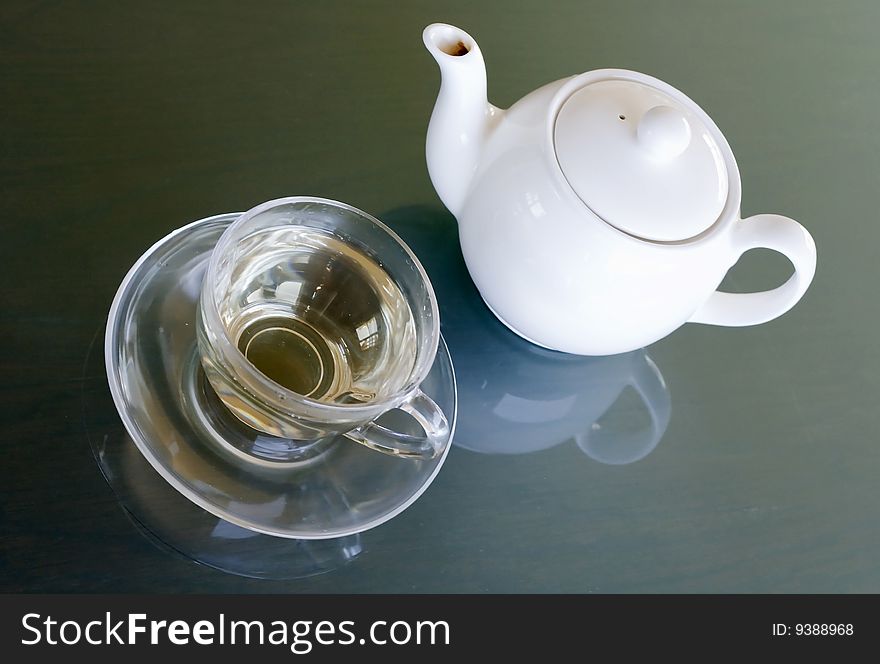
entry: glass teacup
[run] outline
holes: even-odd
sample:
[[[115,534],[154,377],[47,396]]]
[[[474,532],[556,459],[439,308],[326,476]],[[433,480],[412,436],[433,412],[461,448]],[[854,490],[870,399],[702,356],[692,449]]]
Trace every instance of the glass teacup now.
[[[243,423],[280,439],[271,449],[270,461],[301,458],[304,449],[338,434],[387,454],[428,458],[435,456],[448,434],[448,423],[441,409],[418,388],[434,362],[439,340],[439,315],[435,293],[419,260],[396,234],[375,218],[344,203],[314,197],[289,197],[266,202],[241,215],[224,233],[213,251],[202,288],[197,329],[200,355],[207,379],[225,406]],[[393,408],[408,413],[422,427],[423,435],[399,432],[374,421]]]

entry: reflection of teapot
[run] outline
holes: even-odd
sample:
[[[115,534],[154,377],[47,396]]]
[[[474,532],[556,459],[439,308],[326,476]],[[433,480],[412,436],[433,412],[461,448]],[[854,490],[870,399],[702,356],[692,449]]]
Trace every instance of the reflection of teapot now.
[[[456,237],[456,226],[449,215],[426,207],[414,206],[390,211],[382,216],[423,258],[423,262],[438,296],[444,337],[455,361],[459,400],[459,411],[454,445],[482,453],[515,454],[539,451],[573,438],[585,453],[602,463],[619,464],[634,462],[651,452],[663,436],[670,417],[670,397],[659,371],[643,350],[609,357],[583,357],[546,350],[524,342],[497,322],[484,305],[468,276]],[[650,417],[650,426],[634,431],[602,427],[597,424],[605,412],[611,412],[626,386],[634,388]]]
[[[606,357],[585,357],[549,351],[524,342],[497,323],[480,303],[473,289],[461,284],[458,291],[471,294],[473,306],[456,305],[456,314],[444,326],[444,335],[458,365],[457,381],[461,406],[454,445],[474,451],[491,454],[521,454],[542,450],[574,438],[581,449],[594,460],[609,464],[627,464],[647,456],[657,445],[665,432],[671,413],[670,396],[659,370],[643,350]],[[626,387],[635,389],[650,418],[650,424],[634,431],[599,426],[602,416],[613,410]]]
[[[462,405],[455,445],[474,451],[492,454],[521,454],[545,449],[573,438],[586,454],[599,462],[617,465],[631,463],[647,456],[657,445],[665,432],[671,414],[670,397],[658,368],[643,350],[604,358],[586,358],[546,351],[512,338],[508,344],[495,345],[494,350],[478,347],[471,338],[452,350],[465,358],[472,352],[481,357],[479,371],[468,371],[472,361],[463,362],[458,375],[458,385]],[[650,416],[650,424],[636,431],[619,431],[599,425],[600,419],[616,405],[626,387],[633,387]]]
[[[462,252],[474,282],[491,310],[517,334],[542,346],[577,354],[602,355],[634,350],[658,340],[688,321],[733,326],[760,324],[787,312],[805,292],[815,272],[815,246],[809,233],[795,221],[773,214],[740,219],[741,182],[737,166],[727,141],[707,114],[679,90],[649,76],[625,70],[597,70],[544,85],[504,111],[487,102],[485,65],[478,44],[460,28],[435,23],[424,30],[424,43],[441,68],[442,83],[428,131],[426,155],[430,176],[441,199],[459,221]],[[725,274],[746,250],[768,247],[786,255],[794,265],[794,275],[781,287],[761,293],[733,294],[715,291]]]

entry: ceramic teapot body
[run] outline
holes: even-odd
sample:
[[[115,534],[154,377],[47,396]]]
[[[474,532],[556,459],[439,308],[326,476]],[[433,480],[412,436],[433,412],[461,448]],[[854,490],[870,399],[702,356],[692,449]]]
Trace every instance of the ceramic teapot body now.
[[[620,465],[638,461],[652,452],[661,441],[672,414],[671,396],[660,370],[644,350],[604,357],[586,357],[546,350],[523,340],[498,322],[485,305],[468,274],[460,249],[457,226],[449,214],[434,206],[410,206],[386,212],[381,217],[420,256],[436,292],[445,339],[456,366],[455,374],[459,406],[453,445],[482,454],[515,455],[531,453],[574,442],[589,458],[604,464]]]
[[[638,349],[669,334],[687,321],[740,327],[766,322],[788,311],[806,291],[815,271],[815,246],[808,232],[798,222],[776,215],[760,215],[743,220],[739,216],[742,184],[731,148],[711,119],[681,92],[650,76],[623,70],[597,70],[551,83],[527,95],[508,110],[498,109],[487,102],[485,67],[477,43],[461,29],[436,23],[425,30],[424,42],[442,69],[441,90],[429,125],[426,152],[429,174],[442,201],[458,220],[462,250],[469,272],[486,304],[501,321],[523,338],[550,349],[585,355],[607,355]],[[632,228],[615,226],[593,210],[574,187],[561,166],[558,120],[567,101],[590,85],[609,82],[643,86],[671,104],[680,104],[696,131],[686,138],[712,144],[710,154],[727,178],[719,185],[718,212],[704,227],[682,226],[674,215],[678,201],[659,199],[673,216],[652,227],[650,200],[640,211],[640,191],[627,189],[625,177],[601,189],[612,206],[634,200],[626,212],[656,237],[639,237]],[[768,247],[787,255],[796,269],[791,278],[778,288],[761,293],[733,294],[716,291],[727,271],[746,250]],[[656,113],[620,97],[614,100],[614,120],[621,123],[619,132],[637,137],[661,156],[646,166],[661,173],[667,162],[662,150],[675,151],[677,124],[650,123]],[[679,239],[668,239],[662,223],[698,233]]]

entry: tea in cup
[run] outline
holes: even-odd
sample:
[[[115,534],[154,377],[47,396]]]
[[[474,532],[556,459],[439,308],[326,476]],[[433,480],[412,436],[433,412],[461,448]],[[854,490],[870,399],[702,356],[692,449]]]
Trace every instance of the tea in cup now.
[[[344,433],[351,440],[388,454],[429,458],[438,452],[450,430],[444,412],[418,388],[432,367],[440,339],[438,306],[432,286],[418,259],[396,234],[372,216],[343,203],[312,197],[290,197],[267,202],[245,213],[224,232],[211,257],[202,288],[197,329],[200,357],[208,380],[224,405],[242,422],[262,432],[285,439],[292,457],[303,444]],[[373,421],[392,408],[407,412],[423,428],[423,436],[395,431]]]

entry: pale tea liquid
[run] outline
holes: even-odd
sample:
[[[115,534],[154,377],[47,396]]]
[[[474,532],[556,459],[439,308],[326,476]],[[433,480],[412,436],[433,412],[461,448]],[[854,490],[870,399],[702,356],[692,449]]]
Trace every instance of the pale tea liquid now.
[[[236,264],[229,283],[222,285],[225,296],[218,302],[221,319],[243,354],[262,373],[280,385],[298,394],[329,403],[366,403],[399,390],[411,374],[416,357],[416,330],[412,312],[403,293],[380,263],[360,248],[354,247],[330,233],[308,228],[286,226],[260,231],[238,243],[228,258]]]

